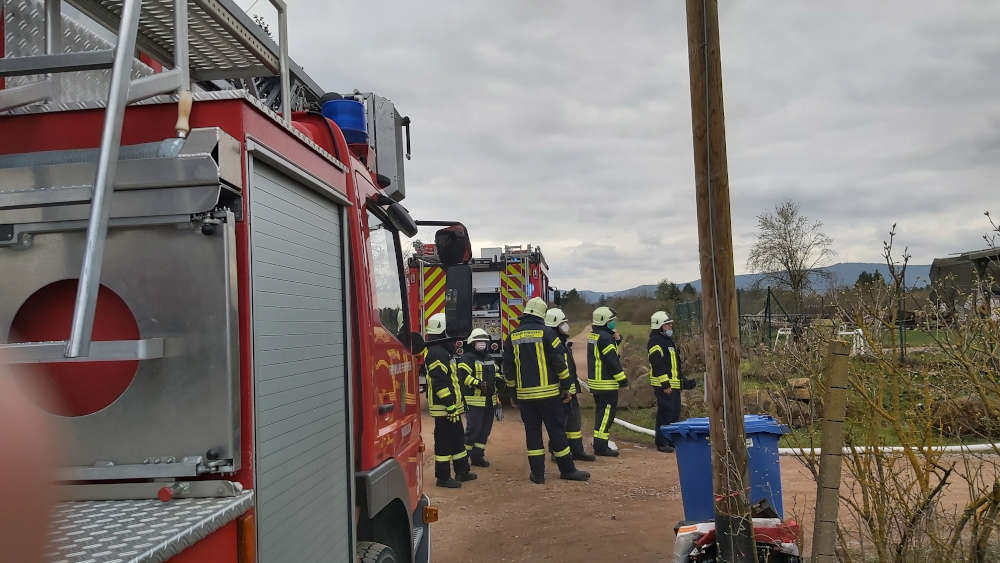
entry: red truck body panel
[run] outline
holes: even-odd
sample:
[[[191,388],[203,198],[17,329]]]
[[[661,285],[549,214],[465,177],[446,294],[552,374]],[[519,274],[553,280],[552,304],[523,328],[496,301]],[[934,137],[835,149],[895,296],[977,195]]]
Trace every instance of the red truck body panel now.
[[[346,209],[348,239],[344,250],[350,254],[350,292],[345,299],[351,321],[349,373],[353,387],[355,471],[367,471],[394,457],[404,469],[411,507],[416,507],[422,494],[420,411],[417,377],[418,364],[411,352],[380,323],[369,253],[366,204],[377,192],[371,173],[353,154],[336,124],[317,115],[296,114],[296,127],[346,166],[343,170],[243,98],[219,100],[195,102],[191,116],[191,128],[218,127],[242,143],[243,194],[248,191],[246,142],[252,139],[341,193],[352,204]],[[0,154],[99,147],[104,111],[100,109],[0,116]],[[237,277],[241,410],[241,468],[227,477],[251,490],[254,486],[253,360],[250,258],[250,213],[248,197],[243,197],[243,219],[236,224]],[[157,142],[175,135],[176,104],[150,104],[127,107],[122,132],[122,145]],[[175,561],[236,561],[236,522],[231,522],[171,560]],[[380,414],[379,406],[398,401],[406,405]]]

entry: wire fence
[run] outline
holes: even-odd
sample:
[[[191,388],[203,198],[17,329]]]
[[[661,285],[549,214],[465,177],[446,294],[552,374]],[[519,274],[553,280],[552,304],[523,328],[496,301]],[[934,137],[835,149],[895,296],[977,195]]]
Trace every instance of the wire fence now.
[[[827,307],[820,306],[818,312],[804,313],[794,313],[781,301],[776,293],[769,288],[765,291],[752,292],[741,290],[737,292],[737,299],[739,315],[739,332],[741,347],[757,347],[764,346],[771,348],[784,342],[797,340],[807,328],[822,327],[832,332],[844,328],[830,311],[823,312]],[[702,298],[676,304],[675,309],[675,330],[678,334],[690,337],[696,337],[702,333]],[[898,339],[901,353],[905,353],[906,344],[905,317],[901,312],[900,317]]]

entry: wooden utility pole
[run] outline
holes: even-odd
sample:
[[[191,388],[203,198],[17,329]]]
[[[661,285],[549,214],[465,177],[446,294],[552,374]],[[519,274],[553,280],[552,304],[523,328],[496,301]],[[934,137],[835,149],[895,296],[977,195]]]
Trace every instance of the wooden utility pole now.
[[[739,371],[739,340],[723,104],[717,0],[687,0],[688,45],[700,260],[703,297],[703,324],[713,477],[717,543],[719,560],[731,563],[756,562],[756,556],[748,495],[749,484]]]

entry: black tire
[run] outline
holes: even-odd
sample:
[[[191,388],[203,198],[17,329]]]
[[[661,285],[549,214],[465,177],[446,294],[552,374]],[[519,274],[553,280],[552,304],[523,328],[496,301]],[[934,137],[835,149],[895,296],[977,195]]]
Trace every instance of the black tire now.
[[[358,543],[358,554],[362,563],[396,563],[400,560],[396,557],[395,551],[390,547],[379,543],[362,541]]]

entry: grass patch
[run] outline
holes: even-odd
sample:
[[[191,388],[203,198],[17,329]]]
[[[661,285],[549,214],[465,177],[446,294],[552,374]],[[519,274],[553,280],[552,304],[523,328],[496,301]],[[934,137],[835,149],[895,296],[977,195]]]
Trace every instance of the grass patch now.
[[[648,325],[643,325],[627,322],[617,321],[616,328],[617,332],[622,335],[624,342],[629,342],[644,349],[649,337],[650,330]]]
[[[920,347],[933,346],[937,340],[944,338],[944,334],[940,331],[931,331],[919,329],[913,330],[904,330],[904,339],[906,347]],[[887,334],[884,338],[884,344],[887,346],[891,345],[892,340],[892,336]],[[898,338],[898,331],[894,331],[896,338]]]

